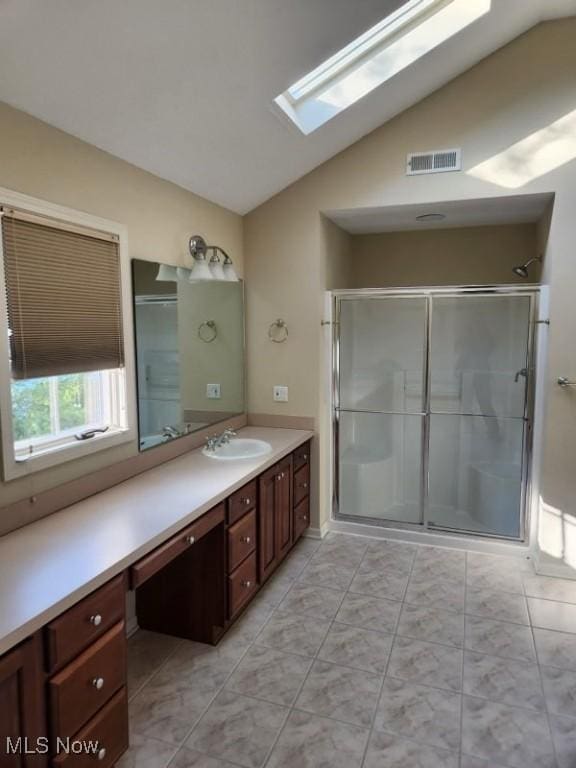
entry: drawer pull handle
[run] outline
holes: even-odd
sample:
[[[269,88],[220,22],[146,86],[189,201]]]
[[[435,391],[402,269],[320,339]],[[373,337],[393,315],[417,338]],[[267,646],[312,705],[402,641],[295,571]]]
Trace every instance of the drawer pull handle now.
[[[307,482],[303,482],[301,486],[302,488],[306,489],[308,487],[308,483]]]
[[[303,521],[307,521],[307,519],[308,519],[306,515],[302,515],[298,518]]]
[[[103,747],[98,750],[98,751],[96,755],[98,761],[101,761],[105,759],[107,752],[106,754],[106,749]]]
[[[247,506],[249,506],[251,503],[251,499],[249,498],[245,498],[241,501]]]
[[[304,461],[308,460],[308,454],[304,453],[302,457]]]
[[[100,626],[102,622],[102,617],[100,614],[91,615],[89,620],[92,625],[96,627]]]
[[[282,475],[280,474],[278,474],[276,478],[278,482],[279,481],[282,479]]]
[[[103,688],[104,684],[104,678],[100,677],[97,677],[92,680],[92,684],[97,690],[101,690]]]
[[[195,538],[193,535],[190,535],[186,536],[185,540],[188,545],[193,545],[195,542]]]
[[[249,544],[251,541],[251,537],[249,536],[244,536],[246,537],[242,537],[241,540],[244,543]]]
[[[242,582],[242,586],[246,588],[250,588],[252,586],[252,582],[249,580],[247,580]]]

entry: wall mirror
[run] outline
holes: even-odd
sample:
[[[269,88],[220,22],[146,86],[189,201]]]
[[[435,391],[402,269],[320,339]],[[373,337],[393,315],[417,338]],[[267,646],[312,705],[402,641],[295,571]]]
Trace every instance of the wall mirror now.
[[[245,369],[244,360],[244,299],[242,282],[206,281],[190,283],[187,270],[178,270],[179,279],[175,279],[176,269],[152,262],[133,260],[133,284],[138,396],[139,450],[145,450],[242,413],[245,409],[244,390]],[[175,276],[170,280],[157,279],[165,275]]]

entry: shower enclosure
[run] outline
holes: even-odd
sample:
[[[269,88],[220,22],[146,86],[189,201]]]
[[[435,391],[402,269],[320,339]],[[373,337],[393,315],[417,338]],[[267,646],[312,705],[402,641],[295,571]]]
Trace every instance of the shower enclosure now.
[[[335,291],[334,392],[335,517],[340,520],[523,540],[525,531],[533,396],[533,344],[538,288],[487,288]]]

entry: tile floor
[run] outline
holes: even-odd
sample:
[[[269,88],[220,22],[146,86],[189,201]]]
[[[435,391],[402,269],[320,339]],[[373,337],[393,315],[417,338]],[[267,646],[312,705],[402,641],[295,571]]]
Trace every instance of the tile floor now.
[[[536,576],[527,560],[463,552],[334,534],[321,543],[307,538],[301,542],[218,648],[139,631],[130,641],[129,664],[131,747],[117,768],[261,768],[567,768],[576,767],[576,582]]]

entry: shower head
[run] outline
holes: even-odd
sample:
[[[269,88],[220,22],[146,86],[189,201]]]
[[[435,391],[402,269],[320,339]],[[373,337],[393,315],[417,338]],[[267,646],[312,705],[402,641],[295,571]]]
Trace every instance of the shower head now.
[[[517,266],[512,269],[513,273],[522,278],[527,278],[528,276],[528,270],[526,266],[524,265],[520,265],[522,266]]]
[[[537,262],[542,262],[542,256],[537,256],[528,260],[525,264],[516,266],[512,268],[513,273],[518,276],[525,279],[528,278],[528,268],[532,263]]]

